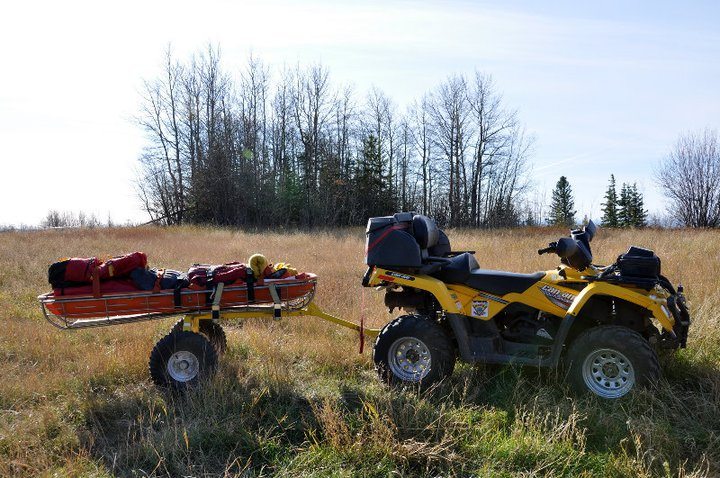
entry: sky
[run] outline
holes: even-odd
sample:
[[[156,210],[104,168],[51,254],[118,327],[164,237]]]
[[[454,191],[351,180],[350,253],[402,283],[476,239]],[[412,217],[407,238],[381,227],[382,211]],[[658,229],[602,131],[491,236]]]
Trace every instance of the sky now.
[[[666,203],[652,180],[658,164],[682,133],[708,128],[720,129],[720,2],[643,2],[443,1],[203,1],[45,2],[31,1],[5,3],[0,18],[0,161],[5,199],[0,205],[0,225],[39,224],[50,209],[91,213],[118,223],[147,221],[136,194],[137,161],[144,143],[143,133],[133,119],[139,110],[142,81],[158,76],[168,44],[181,60],[211,44],[220,46],[224,65],[232,73],[238,73],[251,53],[273,66],[321,63],[329,68],[334,84],[352,84],[361,95],[375,85],[403,107],[453,74],[480,71],[491,74],[508,107],[515,109],[535,141],[531,178],[539,193],[548,197],[560,174],[567,176],[574,190],[578,216],[598,217],[609,176],[614,173],[618,182],[637,182],[651,214],[663,214]]]

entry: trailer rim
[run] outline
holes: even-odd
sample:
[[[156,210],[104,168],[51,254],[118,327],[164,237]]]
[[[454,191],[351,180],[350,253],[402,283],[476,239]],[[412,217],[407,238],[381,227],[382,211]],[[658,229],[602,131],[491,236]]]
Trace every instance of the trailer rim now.
[[[189,351],[184,350],[180,350],[171,355],[167,362],[166,369],[170,377],[175,381],[184,383],[192,381],[198,375],[200,367],[200,362],[196,355]]]

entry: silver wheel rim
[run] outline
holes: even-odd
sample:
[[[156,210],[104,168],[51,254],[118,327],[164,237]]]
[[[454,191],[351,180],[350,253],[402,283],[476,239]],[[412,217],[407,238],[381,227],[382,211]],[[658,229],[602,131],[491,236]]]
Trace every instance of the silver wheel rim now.
[[[631,361],[623,354],[615,350],[606,348],[594,351],[585,358],[582,369],[583,378],[586,385],[593,393],[604,398],[618,398],[623,396],[631,390],[635,382],[635,372]]]
[[[419,339],[412,337],[403,337],[395,341],[391,346],[388,353],[388,364],[391,371],[394,375],[404,381],[415,382],[419,382],[429,373],[431,366],[431,356],[428,347]]]
[[[189,382],[197,376],[199,369],[199,360],[193,353],[186,351],[178,351],[171,356],[167,363],[167,372],[172,378],[174,380],[178,382]]]

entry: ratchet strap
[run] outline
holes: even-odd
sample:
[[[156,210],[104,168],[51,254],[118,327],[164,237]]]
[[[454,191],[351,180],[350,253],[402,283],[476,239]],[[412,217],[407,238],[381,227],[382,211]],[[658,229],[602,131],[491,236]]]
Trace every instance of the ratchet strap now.
[[[274,320],[281,320],[281,314],[282,306],[275,284],[271,283],[268,287],[269,291],[274,303],[274,317],[273,315]]]
[[[222,295],[224,288],[224,283],[220,282],[215,288],[212,295],[212,300],[213,298],[211,309],[212,319],[215,321],[219,320],[220,316],[220,306]]]

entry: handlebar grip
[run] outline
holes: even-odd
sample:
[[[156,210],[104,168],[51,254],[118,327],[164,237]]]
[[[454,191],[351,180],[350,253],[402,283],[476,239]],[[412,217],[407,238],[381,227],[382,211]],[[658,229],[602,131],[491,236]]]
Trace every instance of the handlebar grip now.
[[[541,255],[548,253],[551,253],[555,251],[555,248],[553,247],[546,247],[548,248],[540,249],[538,250],[538,254]]]

